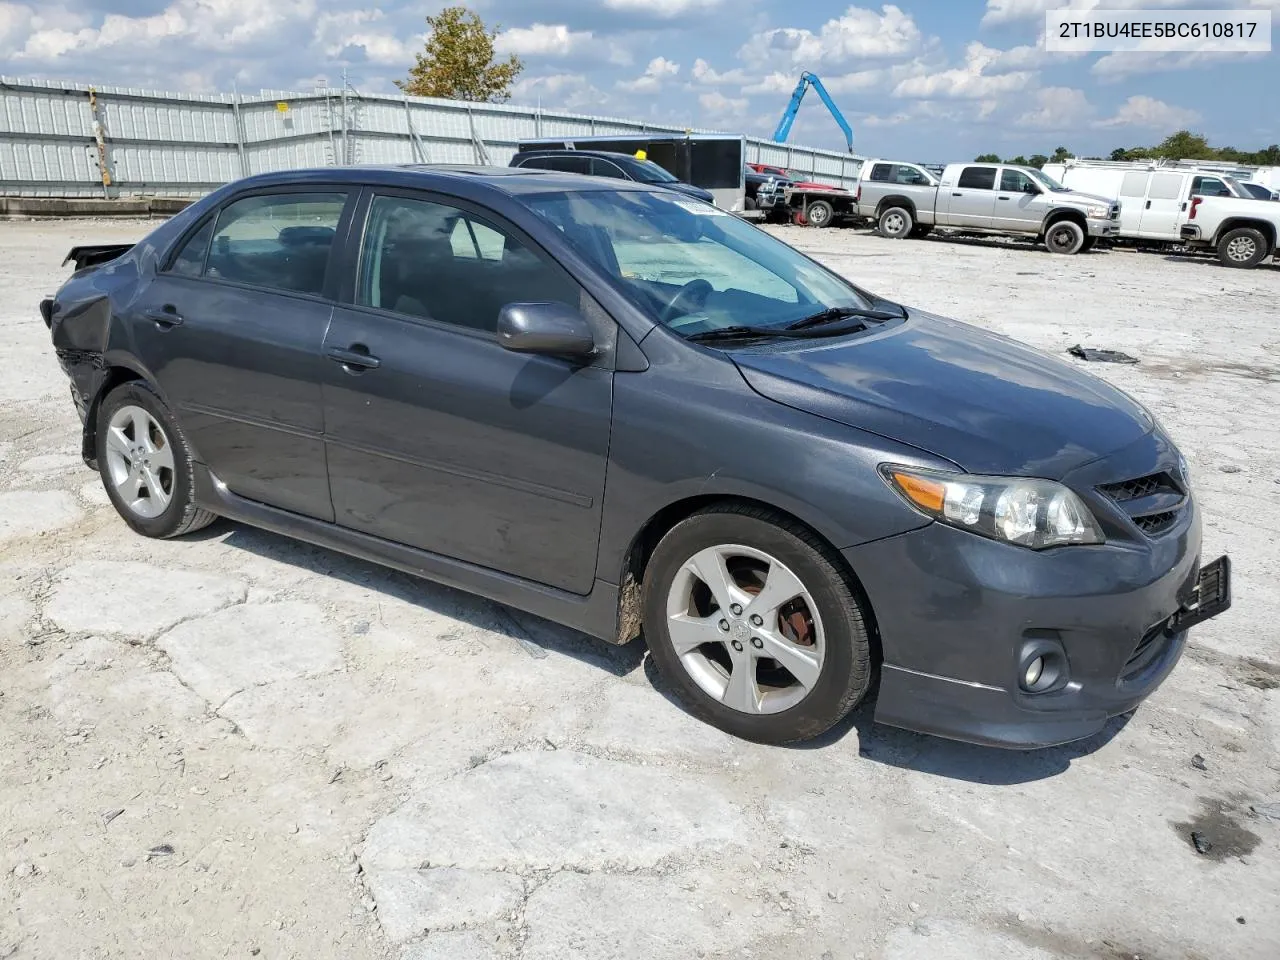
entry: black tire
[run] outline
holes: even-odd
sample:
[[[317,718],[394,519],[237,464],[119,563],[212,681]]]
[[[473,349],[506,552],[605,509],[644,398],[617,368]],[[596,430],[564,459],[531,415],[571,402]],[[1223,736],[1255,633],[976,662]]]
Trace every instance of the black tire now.
[[[194,498],[194,479],[191,451],[179,424],[151,386],[144,381],[134,380],[116,387],[100,403],[97,415],[95,438],[96,447],[95,454],[104,488],[120,516],[135,532],[151,538],[164,539],[175,537],[206,527],[216,519],[215,514],[197,507]],[[140,407],[151,415],[163,432],[164,441],[172,450],[171,502],[155,517],[138,516],[124,500],[112,479],[106,445],[110,423],[117,412],[127,406]]]
[[[880,234],[888,239],[902,239],[908,237],[915,228],[914,216],[910,210],[901,206],[893,206],[883,210],[878,219],[877,227]]]
[[[1062,255],[1073,255],[1081,251],[1087,235],[1084,229],[1076,222],[1069,220],[1059,220],[1048,227],[1044,236],[1044,243],[1049,252]]]
[[[1093,249],[1096,243],[1097,238],[1087,235],[1079,251],[1081,253],[1086,253]]]
[[[744,198],[744,211],[754,211],[758,209],[757,199],[749,196]]]
[[[1245,269],[1254,268],[1265,259],[1268,253],[1268,246],[1265,236],[1257,229],[1250,227],[1240,227],[1228,231],[1220,240],[1217,246],[1217,254],[1220,261],[1224,266]]]
[[[910,235],[912,238],[921,239],[925,238],[930,235],[933,229],[932,225],[921,225],[917,224],[912,230]]]
[[[818,228],[824,228],[829,226],[833,223],[835,214],[834,208],[829,202],[822,200],[808,202],[806,210],[805,217],[809,225]]]
[[[733,735],[760,743],[783,744],[817,737],[845,717],[867,693],[872,679],[871,643],[863,604],[840,568],[838,555],[809,530],[761,508],[728,505],[704,509],[676,525],[657,545],[645,572],[642,604],[644,633],[655,664],[691,714]],[[667,597],[683,567],[701,550],[718,545],[738,545],[765,552],[791,570],[813,598],[822,624],[825,649],[816,681],[800,701],[776,713],[749,713],[728,707],[698,685],[683,664],[672,645],[667,616]]]

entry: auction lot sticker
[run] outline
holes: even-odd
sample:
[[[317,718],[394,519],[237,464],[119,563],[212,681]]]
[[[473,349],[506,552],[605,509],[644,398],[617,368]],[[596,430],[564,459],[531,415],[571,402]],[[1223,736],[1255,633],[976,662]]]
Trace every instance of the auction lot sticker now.
[[[1130,51],[1169,51],[1246,53],[1271,51],[1272,11],[1254,8],[1236,10],[1226,9],[1198,10],[1188,9],[1164,10],[1083,10],[1065,9],[1046,11],[1046,50],[1054,52]]]

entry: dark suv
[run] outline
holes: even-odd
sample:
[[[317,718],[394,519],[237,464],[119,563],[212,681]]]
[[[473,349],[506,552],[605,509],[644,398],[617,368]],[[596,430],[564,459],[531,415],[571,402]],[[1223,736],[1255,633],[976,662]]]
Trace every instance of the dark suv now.
[[[510,162],[511,167],[557,171],[626,180],[676,191],[709,203],[715,203],[711,192],[680,180],[664,168],[652,161],[621,153],[604,151],[539,149],[517,153]]]
[[[876,719],[926,732],[1003,745],[1038,746],[1090,735],[1146,698],[1177,663],[1189,628],[1229,604],[1226,558],[1201,567],[1200,516],[1182,456],[1146,409],[1104,381],[1011,340],[875,296],[730,213],[650,186],[541,171],[354,167],[272,173],[228,185],[183,211],[129,250],[78,250],[75,259],[116,258],[80,269],[40,308],[83,422],[83,450],[124,521],[145,537],[177,537],[222,515],[466,589],[622,644],[643,633],[656,664],[694,713],[740,736],[773,743],[804,739],[826,731],[877,685]]]

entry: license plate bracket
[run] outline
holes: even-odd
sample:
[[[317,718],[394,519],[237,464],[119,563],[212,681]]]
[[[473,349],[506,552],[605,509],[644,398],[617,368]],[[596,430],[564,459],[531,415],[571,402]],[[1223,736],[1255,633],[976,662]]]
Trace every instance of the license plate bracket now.
[[[1229,557],[1225,555],[1200,568],[1192,599],[1171,618],[1167,629],[1169,633],[1183,632],[1224,612],[1231,607],[1230,573],[1231,569]]]

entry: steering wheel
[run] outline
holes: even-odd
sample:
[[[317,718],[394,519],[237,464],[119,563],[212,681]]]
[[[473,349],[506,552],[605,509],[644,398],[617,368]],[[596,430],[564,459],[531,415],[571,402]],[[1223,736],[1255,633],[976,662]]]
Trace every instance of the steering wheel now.
[[[662,313],[660,321],[665,326],[678,317],[703,309],[714,288],[708,281],[702,278],[698,278],[687,283],[680,288]]]

